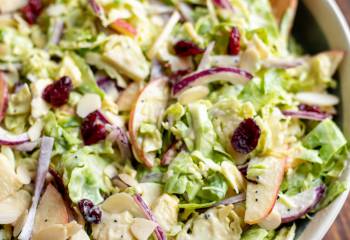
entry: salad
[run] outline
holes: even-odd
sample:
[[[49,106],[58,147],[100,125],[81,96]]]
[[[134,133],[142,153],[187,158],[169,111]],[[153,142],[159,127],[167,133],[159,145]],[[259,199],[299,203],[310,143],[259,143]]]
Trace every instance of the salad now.
[[[327,206],[346,189],[346,185],[338,179],[347,164],[348,142],[335,122],[339,98],[331,93],[338,86],[333,77],[344,55],[344,51],[326,51],[313,56],[306,53],[303,48],[291,35],[297,0],[100,0],[5,0],[0,2],[0,166],[0,239],[43,240],[118,240],[174,239],[179,240],[290,240],[294,239],[301,219],[312,219],[313,214]]]

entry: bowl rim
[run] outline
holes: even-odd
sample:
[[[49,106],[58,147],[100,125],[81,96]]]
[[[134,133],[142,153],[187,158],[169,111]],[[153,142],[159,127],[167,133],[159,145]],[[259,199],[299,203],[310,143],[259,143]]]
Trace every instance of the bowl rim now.
[[[298,240],[319,240],[323,238],[329,230],[342,209],[349,194],[350,178],[350,166],[348,164],[341,177],[341,178],[346,184],[347,189],[332,203],[326,208],[317,213],[313,219],[306,227],[299,237]],[[328,35],[324,25],[320,20],[320,16],[324,13],[327,13],[327,16],[321,16],[326,19],[322,21],[333,21],[338,27],[344,41],[346,48],[346,58],[347,62],[349,61],[350,41],[350,32],[348,23],[335,0],[322,0],[316,2],[313,0],[302,0],[313,16],[325,35],[331,50],[335,48],[339,48],[339,46],[332,46],[332,42]],[[341,78],[350,76],[350,74],[345,72],[346,63],[343,63],[340,70]],[[344,89],[340,88],[341,92],[342,102],[345,95]],[[321,8],[324,10],[317,13],[317,8]],[[346,124],[346,118],[343,117],[342,122]],[[347,124],[346,128],[348,129],[350,124]],[[345,81],[344,78],[341,82]]]

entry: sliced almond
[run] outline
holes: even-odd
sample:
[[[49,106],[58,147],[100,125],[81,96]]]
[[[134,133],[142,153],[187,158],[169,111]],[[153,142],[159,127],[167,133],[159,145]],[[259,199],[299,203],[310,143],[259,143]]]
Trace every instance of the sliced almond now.
[[[131,213],[135,216],[142,216],[142,212],[136,204],[134,200],[129,194],[125,193],[116,193],[111,196],[105,200],[101,206],[103,210],[109,213],[121,213],[127,211]]]
[[[128,185],[132,187],[136,187],[138,184],[137,180],[130,176],[130,175],[122,173],[123,174],[119,174],[118,177],[124,182]]]
[[[114,165],[112,164],[107,165],[104,169],[104,174],[108,176],[111,179],[116,176],[118,175],[118,173]]]
[[[259,53],[256,47],[249,47],[242,55],[240,61],[240,66],[241,68],[250,72],[255,72],[259,67]]]
[[[6,146],[4,145],[2,146],[1,147],[1,154],[0,152],[1,157],[6,158],[7,161],[6,162],[10,164],[10,168],[13,169],[15,169],[16,164],[15,157],[13,150],[10,146]]]
[[[17,176],[20,182],[25,185],[30,183],[31,181],[31,174],[28,170],[25,165],[22,164],[16,167],[18,168],[16,170]]]
[[[209,94],[209,89],[207,86],[203,86],[199,85],[200,86],[195,86],[186,90],[183,93],[182,92],[178,98],[178,100],[181,104],[185,105],[204,98]]]
[[[72,236],[71,236],[70,240],[90,240],[89,236],[87,234],[84,229],[81,229],[81,230]]]
[[[101,101],[101,99],[99,95],[91,93],[87,93],[89,94],[85,94],[79,101],[77,107],[77,113],[81,118],[85,118],[87,116],[91,113],[95,111],[100,109],[102,104]]]
[[[5,199],[16,192],[22,185],[22,184],[19,180],[14,170],[9,163],[7,159],[4,155],[0,154],[0,167],[1,171],[0,178],[0,201],[4,200]]]
[[[42,119],[37,119],[34,124],[30,127],[28,131],[28,135],[31,141],[35,141],[39,139],[41,135],[44,125],[44,121],[43,123]]]
[[[6,0],[0,0],[0,11],[3,15],[3,13],[7,13],[15,11],[20,9],[26,5],[27,4],[27,0],[10,0],[12,1]]]
[[[65,225],[59,224],[54,224],[42,230],[35,234],[33,234],[32,240],[46,240],[50,239],[61,240],[66,240],[67,238],[67,229]]]
[[[163,229],[163,230],[167,232],[171,231],[172,227],[176,225],[177,223],[179,209],[178,204],[179,204],[179,200],[177,197],[166,194],[164,194],[156,200],[153,204],[152,209],[154,215],[157,220],[157,221]]]
[[[31,104],[31,114],[34,119],[36,119],[44,116],[49,112],[50,108],[50,106],[45,102],[41,96],[40,97],[36,97],[32,99]]]
[[[149,237],[153,232],[157,226],[158,225],[154,222],[143,218],[135,218],[133,223],[130,228],[131,231],[134,237],[138,240],[147,240]]]
[[[18,220],[25,210],[29,208],[31,201],[31,196],[27,191],[21,190],[14,194],[4,200],[0,202],[0,224],[11,224],[17,221]]]
[[[71,222],[67,224],[66,223],[67,232],[67,236],[70,237],[74,235],[79,232],[79,231],[83,229],[82,227],[83,226],[79,224],[75,221],[73,221]]]
[[[160,197],[162,193],[162,185],[157,183],[153,183],[149,182],[150,183],[140,183],[139,186],[141,189],[142,193],[142,197],[148,206],[152,206],[156,199]]]

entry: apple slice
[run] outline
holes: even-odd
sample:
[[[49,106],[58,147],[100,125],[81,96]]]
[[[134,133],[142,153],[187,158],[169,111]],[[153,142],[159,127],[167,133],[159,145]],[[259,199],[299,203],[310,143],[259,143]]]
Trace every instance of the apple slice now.
[[[268,216],[258,223],[259,226],[267,230],[273,230],[277,228],[281,225],[282,221],[280,213],[277,210],[275,206]]]
[[[41,232],[35,233],[33,235],[32,240],[44,240],[49,239],[62,240],[66,240],[67,238],[67,230],[65,226],[61,224],[50,224],[52,225],[48,226],[40,231]]]
[[[259,222],[263,219],[267,217],[272,210],[275,204],[280,186],[283,179],[284,172],[285,168],[285,159],[276,158],[276,157],[269,156],[264,158],[255,158],[250,161],[248,167],[248,171],[247,178],[250,180],[247,185],[246,202],[245,222],[249,224],[255,224]]]
[[[3,73],[0,72],[0,123],[5,116],[7,110],[8,104],[8,88],[7,83],[4,77]]]
[[[244,84],[248,82],[253,78],[253,75],[246,71],[239,68],[229,67],[216,67],[213,68],[195,72],[182,78],[181,80],[174,84],[172,89],[173,95],[177,95],[186,89],[192,86],[209,84],[209,83],[217,81],[225,81],[229,82],[233,84]]]
[[[122,91],[117,101],[117,105],[118,105],[120,111],[130,111],[132,108],[132,106],[136,101],[140,91],[140,87],[138,83],[134,82],[129,85],[128,86],[124,91]]]
[[[140,127],[142,123],[146,122],[150,124],[157,124],[160,117],[164,111],[169,97],[169,90],[167,81],[163,79],[159,79],[149,83],[140,93],[130,115],[129,126],[129,133],[133,151],[136,159],[140,162],[145,164],[147,167],[152,168],[154,164],[155,154],[151,152],[146,154],[142,147],[143,139],[137,135]]]
[[[287,198],[289,202],[285,203],[280,199],[278,200],[274,208],[278,211],[282,219],[282,223],[288,223],[298,219],[302,217],[316,206],[320,201],[324,195],[326,188],[324,184],[319,186],[315,187],[299,193],[295,195]]]
[[[288,10],[292,11],[292,19],[294,19],[294,16],[296,12],[298,3],[298,0],[282,0],[284,1],[278,0],[270,0],[271,5],[273,13],[275,17],[278,24],[280,24],[283,18],[287,12]],[[293,22],[292,20],[291,23]]]
[[[39,203],[35,219],[34,228],[34,232],[38,233],[42,230],[52,225],[57,224],[65,224],[69,222],[68,215],[68,211],[66,207],[65,203],[62,197],[55,187],[51,184],[49,184],[46,189]]]
[[[134,37],[137,35],[137,31],[131,24],[126,21],[122,19],[118,19],[116,20],[110,24],[110,28],[111,28],[117,32],[121,34],[128,35],[126,36]]]

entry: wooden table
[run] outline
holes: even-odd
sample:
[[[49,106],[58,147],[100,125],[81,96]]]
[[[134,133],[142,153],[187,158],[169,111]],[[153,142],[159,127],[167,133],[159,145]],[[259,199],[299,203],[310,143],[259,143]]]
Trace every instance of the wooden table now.
[[[324,240],[349,240],[350,238],[350,224],[349,226],[350,220],[350,197],[349,197],[342,210],[340,214],[337,218],[335,222],[325,237]],[[350,24],[350,0],[337,0],[338,3],[347,19],[349,24]]]

